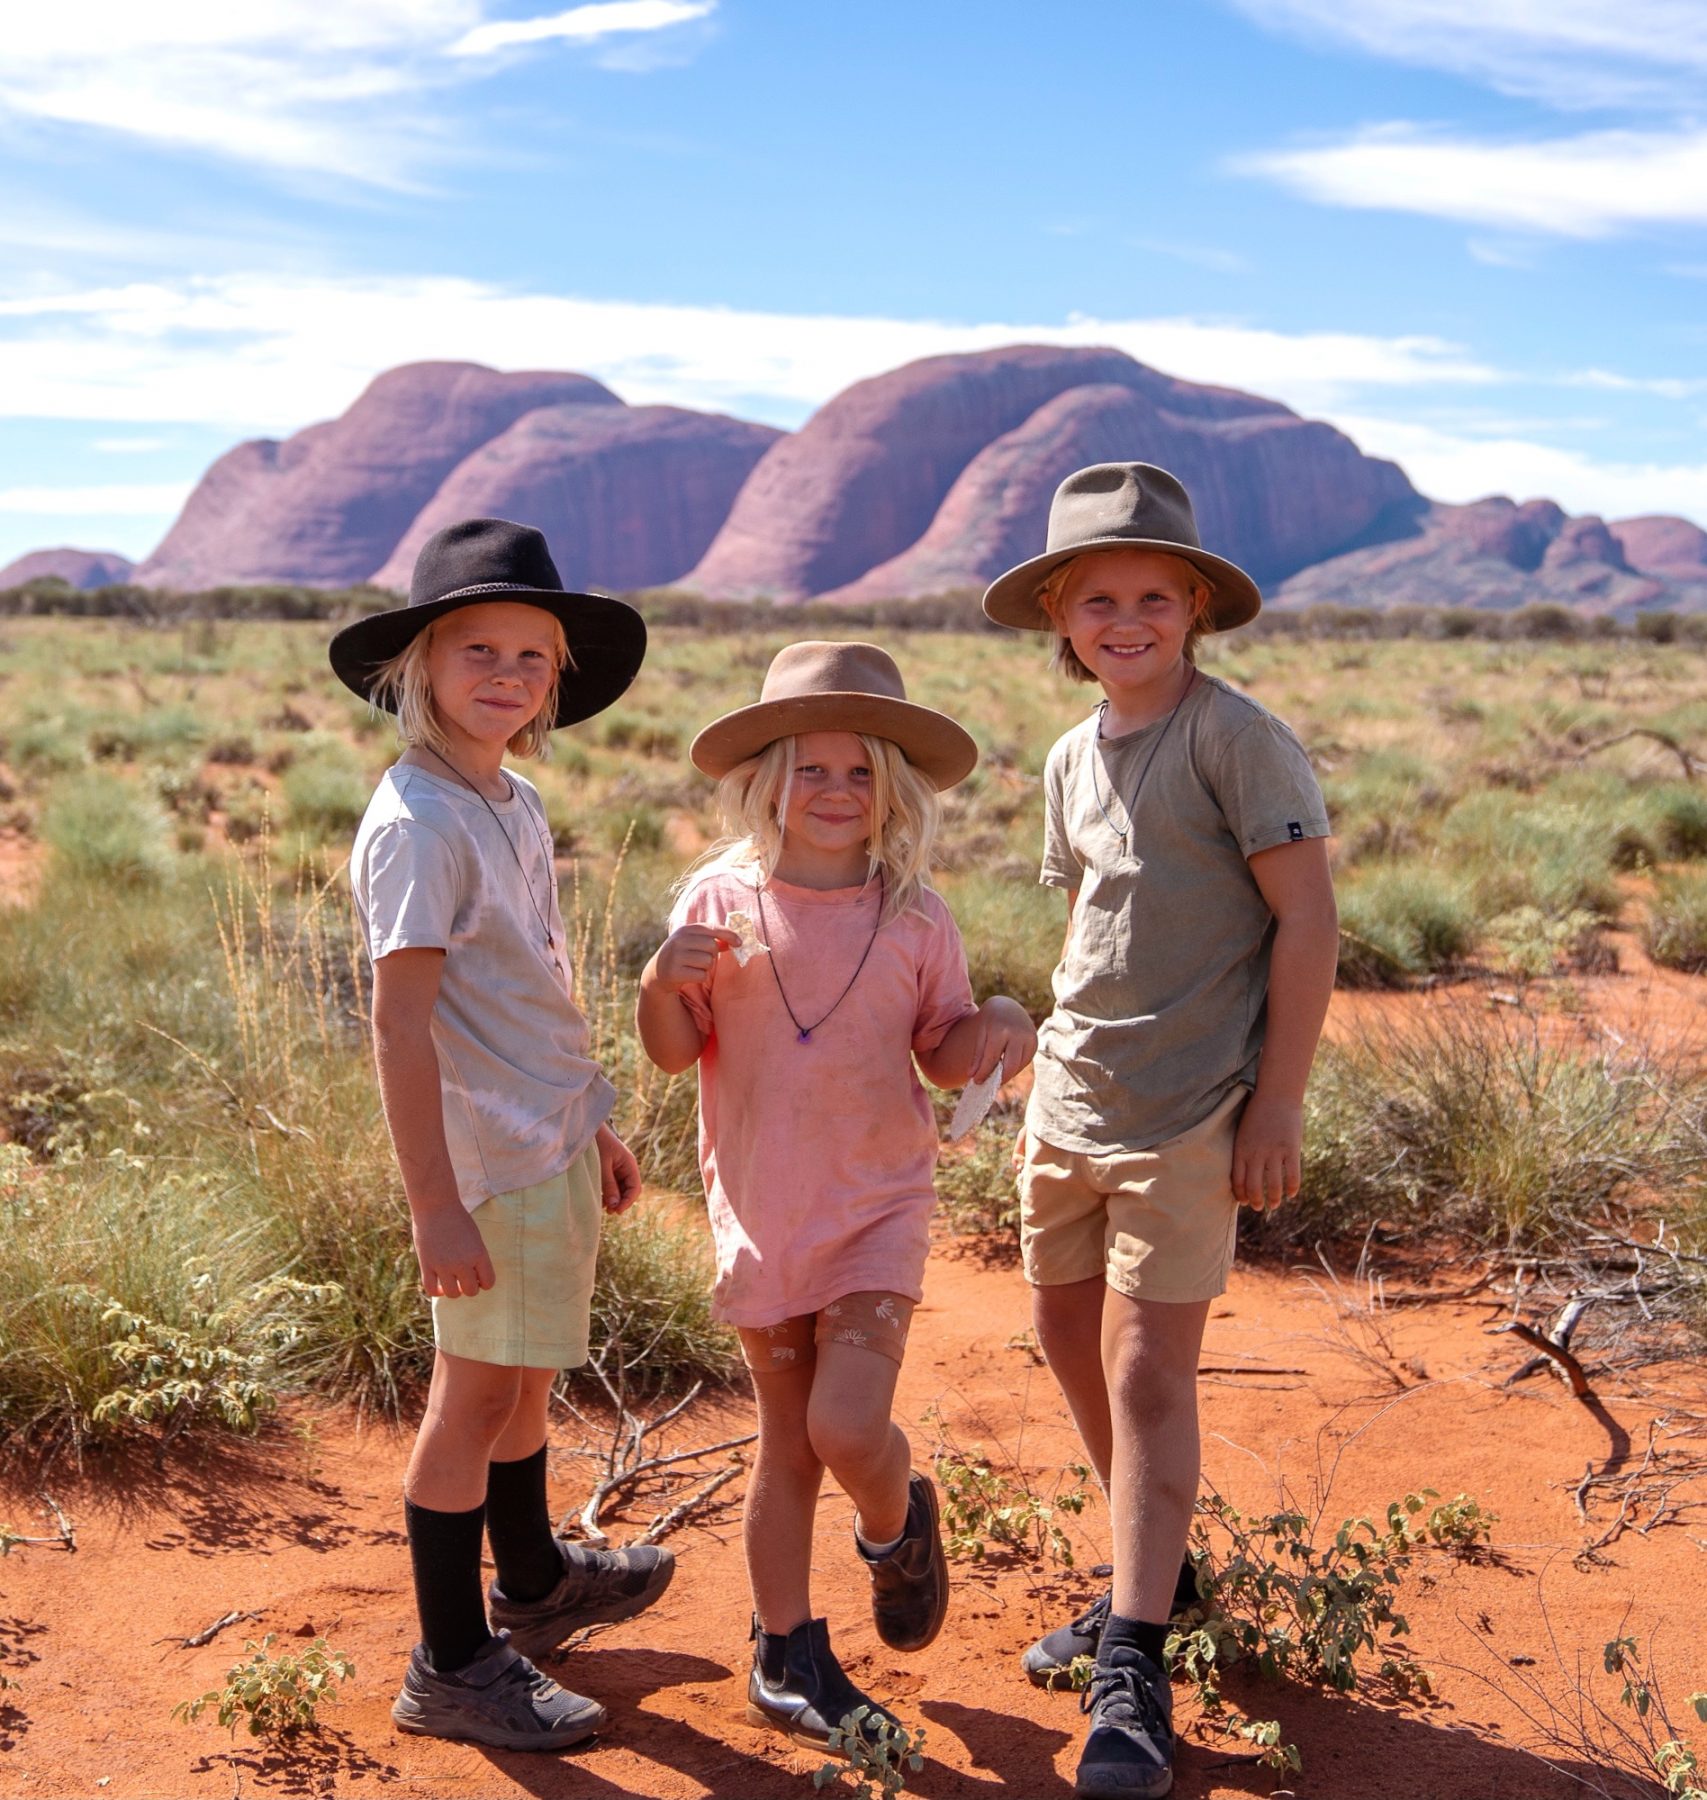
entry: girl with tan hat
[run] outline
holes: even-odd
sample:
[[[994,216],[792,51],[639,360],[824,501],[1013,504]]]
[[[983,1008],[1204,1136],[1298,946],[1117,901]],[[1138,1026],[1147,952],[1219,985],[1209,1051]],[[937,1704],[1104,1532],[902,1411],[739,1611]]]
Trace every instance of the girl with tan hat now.
[[[757,1398],[760,1442],[744,1520],[756,1639],[747,1714],[813,1749],[861,1705],[869,1738],[885,1717],[842,1671],[809,1593],[814,1510],[826,1466],[856,1505],[855,1549],[870,1573],[875,1629],[893,1649],[920,1650],[939,1634],[949,1586],[932,1480],[910,1469],[910,1445],[890,1410],[911,1316],[922,1290],[937,1141],[932,1109],[914,1067],[939,1087],[1016,1073],[1031,1061],[1037,1039],[1024,1009],[1007,996],[974,1003],[961,939],[945,904],[927,884],[942,791],[965,778],[977,759],[973,739],[950,718],[908,700],[893,659],[873,645],[811,642],[787,646],[773,660],[759,701],[707,725],[690,748],[695,767],[714,777],[728,834],[686,879],[665,942],[642,974],[637,1022],[649,1056],[667,1072],[699,1066],[701,1160],[718,1257],[714,1310],[737,1327]]]

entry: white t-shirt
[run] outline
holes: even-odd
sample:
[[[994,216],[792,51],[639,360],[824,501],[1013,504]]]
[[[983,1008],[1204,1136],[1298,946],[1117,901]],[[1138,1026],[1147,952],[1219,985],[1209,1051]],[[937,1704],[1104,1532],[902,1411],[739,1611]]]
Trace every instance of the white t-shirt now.
[[[526,1188],[565,1169],[584,1149],[613,1108],[614,1089],[588,1054],[589,1028],[575,1001],[543,806],[533,785],[507,770],[512,796],[489,807],[470,789],[409,764],[397,764],[382,777],[356,835],[349,873],[366,944],[375,962],[402,948],[429,947],[446,951],[431,1030],[439,1064],[445,1134],[460,1194],[471,1211],[489,1197]]]

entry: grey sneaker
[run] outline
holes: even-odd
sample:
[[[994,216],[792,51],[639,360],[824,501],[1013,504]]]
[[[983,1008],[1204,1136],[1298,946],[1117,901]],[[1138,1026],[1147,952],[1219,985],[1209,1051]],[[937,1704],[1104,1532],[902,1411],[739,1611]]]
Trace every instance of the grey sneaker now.
[[[1091,1714],[1091,1726],[1075,1776],[1075,1794],[1097,1800],[1155,1800],[1169,1793],[1173,1784],[1174,1735],[1171,1690],[1166,1674],[1144,1652],[1118,1644],[1095,1667],[1089,1687],[1081,1696],[1081,1709]]]
[[[607,1720],[605,1709],[595,1701],[567,1691],[544,1675],[500,1633],[468,1664],[450,1673],[434,1670],[420,1644],[414,1648],[401,1692],[392,1709],[392,1719],[400,1731],[508,1749],[554,1751],[568,1748],[592,1736]]]
[[[1053,1630],[1031,1646],[1023,1656],[1022,1665],[1033,1685],[1049,1687],[1061,1681],[1077,1657],[1095,1656],[1111,1609],[1111,1590],[1104,1590],[1084,1612],[1067,1624]]]
[[[602,1550],[557,1539],[565,1567],[557,1586],[546,1596],[530,1602],[511,1601],[495,1584],[488,1591],[488,1609],[493,1628],[506,1628],[516,1649],[533,1658],[548,1655],[576,1631],[590,1625],[625,1620],[649,1608],[669,1586],[675,1568],[673,1552],[657,1546],[639,1546],[618,1550]]]

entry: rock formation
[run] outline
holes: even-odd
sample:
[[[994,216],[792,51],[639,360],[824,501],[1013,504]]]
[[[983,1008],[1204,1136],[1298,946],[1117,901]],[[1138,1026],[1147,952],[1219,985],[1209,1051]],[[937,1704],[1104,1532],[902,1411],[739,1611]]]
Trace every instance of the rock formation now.
[[[61,580],[78,590],[87,590],[127,582],[135,565],[117,552],[90,551],[67,547],[31,551],[0,569],[0,589],[19,586],[31,580],[50,578]]]
[[[533,410],[463,460],[424,507],[373,579],[379,585],[406,590],[416,553],[430,533],[461,518],[508,516],[544,530],[566,586],[621,590],[659,586],[675,581],[695,565],[724,521],[743,482],[779,433],[770,427],[671,407],[618,407],[569,404]]]
[[[239,445],[212,464],[160,546],[137,571],[137,579],[152,585],[194,589],[223,583],[281,581],[333,585],[363,581],[387,560],[403,533],[459,462],[525,414],[542,406],[570,402],[589,407],[620,407],[619,397],[586,376],[555,373],[502,373],[469,363],[426,363],[401,366],[376,378],[341,418],[307,428],[284,441],[258,440]]]
[[[1682,517],[1659,515],[1615,521],[1611,529],[1619,540],[1625,561],[1632,569],[1685,582],[1707,582],[1707,532]]]

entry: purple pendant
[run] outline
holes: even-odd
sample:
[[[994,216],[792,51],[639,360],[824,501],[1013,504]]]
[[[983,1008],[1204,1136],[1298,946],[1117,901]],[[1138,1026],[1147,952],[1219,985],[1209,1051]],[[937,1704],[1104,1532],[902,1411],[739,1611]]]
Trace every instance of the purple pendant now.
[[[797,1041],[803,1044],[811,1042],[811,1032],[810,1028],[803,1028],[798,1030],[797,1037]]]

